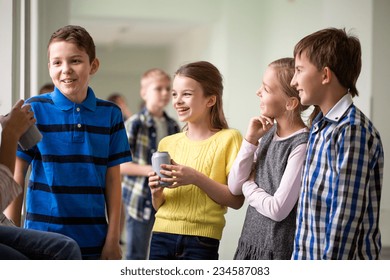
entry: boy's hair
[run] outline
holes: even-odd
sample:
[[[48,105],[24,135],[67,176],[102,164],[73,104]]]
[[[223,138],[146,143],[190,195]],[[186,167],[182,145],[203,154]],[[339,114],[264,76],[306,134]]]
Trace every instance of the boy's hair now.
[[[119,99],[124,98],[120,93],[113,92],[115,93],[110,94],[107,99],[107,101],[108,101],[112,102],[116,104]]]
[[[148,85],[150,81],[150,79],[163,78],[167,78],[165,79],[169,80],[171,79],[169,75],[164,71],[158,68],[154,68],[147,70],[142,76],[140,81],[141,85],[141,87],[144,87]]]
[[[94,41],[90,35],[83,27],[79,26],[72,25],[68,25],[59,29],[53,33],[49,41],[48,46],[48,51],[50,46],[53,42],[64,41],[72,43],[76,45],[80,49],[85,50],[89,57],[90,63],[94,61],[96,57],[96,53]],[[49,57],[49,52],[48,55]]]
[[[328,28],[326,29],[320,30],[305,37],[297,43],[294,49],[294,57],[301,56],[304,51],[311,63],[313,63],[319,71],[325,67],[329,67],[335,74],[340,84],[344,87],[348,89],[352,96],[358,95],[358,91],[356,87],[356,83],[360,73],[362,64],[361,59],[361,47],[359,39],[352,35],[346,33],[345,29]]]
[[[212,129],[224,129],[229,128],[223,111],[223,102],[222,98],[223,92],[222,76],[218,69],[212,64],[206,61],[199,61],[197,62],[190,63],[182,66],[176,71],[175,76],[179,75],[193,79],[198,82],[201,86],[206,97],[212,96],[216,96],[216,103],[211,108],[211,113],[210,124]]]
[[[53,83],[45,83],[44,86],[43,84],[39,90],[39,94],[49,93],[50,92],[54,91],[55,86],[54,85]]]
[[[171,79],[169,75],[164,71],[162,69],[156,68],[152,68],[143,73],[143,74],[140,80],[141,96],[143,96],[143,94],[145,91],[147,86],[150,84],[151,80],[160,79],[166,79],[169,81],[171,81]]]

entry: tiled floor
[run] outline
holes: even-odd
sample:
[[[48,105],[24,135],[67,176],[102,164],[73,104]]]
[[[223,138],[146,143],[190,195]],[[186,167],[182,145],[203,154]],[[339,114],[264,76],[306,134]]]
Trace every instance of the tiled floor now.
[[[383,247],[382,250],[381,255],[381,259],[384,260],[390,260],[390,247]]]

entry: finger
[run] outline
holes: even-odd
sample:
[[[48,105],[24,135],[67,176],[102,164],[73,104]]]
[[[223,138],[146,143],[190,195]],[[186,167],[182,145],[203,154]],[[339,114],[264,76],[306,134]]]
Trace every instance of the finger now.
[[[21,99],[19,100],[15,103],[14,108],[21,108],[23,106],[24,102],[24,101],[25,100]]]
[[[273,125],[274,121],[272,118],[265,116],[263,116],[267,121],[269,125]]]

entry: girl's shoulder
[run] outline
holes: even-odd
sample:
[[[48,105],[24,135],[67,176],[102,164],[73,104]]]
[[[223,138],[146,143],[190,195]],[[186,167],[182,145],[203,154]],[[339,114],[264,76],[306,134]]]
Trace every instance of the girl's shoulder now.
[[[239,130],[233,128],[229,128],[227,129],[223,129],[218,133],[222,133],[220,134],[226,136],[242,138],[242,136]]]
[[[230,142],[236,142],[240,144],[241,144],[243,138],[242,135],[239,130],[231,128],[227,129],[223,129],[216,134],[217,138],[223,140],[221,141]]]

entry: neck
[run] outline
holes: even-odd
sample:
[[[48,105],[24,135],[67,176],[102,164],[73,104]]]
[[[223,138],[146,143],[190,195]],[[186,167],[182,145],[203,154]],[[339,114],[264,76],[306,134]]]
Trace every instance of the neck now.
[[[150,106],[146,106],[147,109],[152,116],[159,118],[161,118],[163,115],[164,110],[163,109]]]
[[[205,140],[209,138],[219,131],[220,130],[215,129],[211,129],[207,127],[203,124],[197,125],[192,123],[188,123],[188,129],[186,134],[189,139],[191,140],[198,141]]]
[[[292,134],[301,129],[306,127],[306,126],[300,116],[295,116],[291,118],[286,117],[282,118],[278,118],[276,119],[277,125],[277,135],[280,137],[287,137]]]
[[[338,85],[339,86],[329,87],[329,89],[324,95],[323,102],[320,103],[322,104],[318,104],[324,116],[344,97],[344,95],[348,94],[348,89]]]

